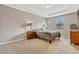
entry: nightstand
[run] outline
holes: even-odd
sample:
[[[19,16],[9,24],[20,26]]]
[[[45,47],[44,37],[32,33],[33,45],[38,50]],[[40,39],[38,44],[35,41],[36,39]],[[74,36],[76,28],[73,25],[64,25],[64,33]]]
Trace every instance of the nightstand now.
[[[36,32],[32,32],[31,31],[27,32],[27,39],[32,39],[37,37],[36,34]]]

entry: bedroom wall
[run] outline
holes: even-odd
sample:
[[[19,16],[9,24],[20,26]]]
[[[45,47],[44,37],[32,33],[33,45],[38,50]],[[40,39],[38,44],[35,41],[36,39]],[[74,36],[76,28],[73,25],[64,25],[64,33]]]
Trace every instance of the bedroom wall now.
[[[11,8],[1,5],[0,6],[0,42],[3,42],[11,40],[15,40],[19,39],[24,38],[23,36],[25,35],[22,35],[24,33],[24,28],[21,28],[21,25],[25,23],[27,19],[28,20],[33,21],[33,22],[39,20],[37,21],[42,20],[44,20],[44,18],[38,16],[25,12]],[[22,36],[21,38],[21,34]]]
[[[48,28],[52,30],[56,30],[56,25],[55,21],[57,17],[59,17],[63,18],[65,22],[64,25],[64,29],[62,35],[66,37],[69,37],[70,35],[70,24],[76,24],[77,22],[77,16],[76,12],[68,14],[67,14],[55,17],[51,17],[53,18],[48,19],[48,23],[49,27]]]
[[[1,5],[0,6],[0,42],[3,42],[11,40],[18,40],[20,38],[21,40],[21,35],[23,39],[24,37],[25,36],[21,33],[24,33],[24,28],[20,28],[22,27],[20,26],[26,22],[26,20],[30,20],[31,21],[35,24],[37,23],[38,25],[38,22],[40,26],[42,23],[42,21],[45,21],[45,19],[41,17],[28,13],[18,10],[11,8]],[[72,23],[76,23],[77,21],[77,17],[76,13],[69,13],[71,14],[60,15],[62,16],[53,17],[48,19],[48,29],[52,30],[56,30],[55,21],[55,20],[57,17],[61,17],[64,18],[65,21],[63,35],[65,36],[69,36],[70,34],[69,35],[70,29],[70,24]]]
[[[1,21],[1,15],[0,16],[0,39],[2,39],[2,35],[1,34],[2,34],[2,30]],[[1,12],[0,13],[1,14]]]

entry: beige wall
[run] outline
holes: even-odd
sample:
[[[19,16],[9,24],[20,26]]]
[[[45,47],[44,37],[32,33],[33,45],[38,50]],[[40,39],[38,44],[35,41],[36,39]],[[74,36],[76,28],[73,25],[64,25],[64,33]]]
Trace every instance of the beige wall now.
[[[63,18],[65,22],[64,27],[63,35],[65,36],[69,36],[70,34],[70,24],[76,24],[77,22],[77,16],[76,12],[68,14],[67,14],[55,17],[53,17],[49,19],[48,18],[49,27],[47,28],[50,28],[52,30],[56,30],[56,25],[55,21],[57,17],[59,17]]]
[[[8,41],[9,40],[13,40],[17,38],[18,37],[22,38],[20,36],[23,32],[24,34],[24,30],[25,29],[21,28],[21,24],[25,23],[27,21],[25,20],[35,21],[39,20],[37,21],[45,19],[38,16],[31,14],[21,11],[14,9],[1,5],[0,6],[0,42]]]
[[[0,5],[0,42],[8,41],[9,40],[13,40],[19,37],[21,38],[21,34],[24,33],[24,29],[22,28],[21,27],[22,24],[26,22],[26,20],[29,20],[35,22],[33,23],[37,23],[41,24],[43,20],[44,22],[45,20],[45,19],[41,17],[28,13],[14,9],[7,7],[6,7],[2,5]],[[55,20],[57,17],[61,17],[64,18],[65,21],[63,35],[65,36],[69,36],[70,26],[70,24],[78,22],[77,21],[77,17],[76,13],[70,13],[72,14],[60,15],[62,16],[53,17],[49,19],[48,20],[48,29],[52,30],[56,30],[56,27]]]

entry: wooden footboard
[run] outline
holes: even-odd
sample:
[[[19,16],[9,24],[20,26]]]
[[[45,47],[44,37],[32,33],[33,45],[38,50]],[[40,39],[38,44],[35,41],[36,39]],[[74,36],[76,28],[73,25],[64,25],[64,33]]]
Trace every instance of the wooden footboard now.
[[[55,32],[57,33],[50,33],[52,34],[48,36],[50,36],[49,42],[51,45],[52,41],[53,40],[57,37],[59,39],[61,36],[60,32]]]

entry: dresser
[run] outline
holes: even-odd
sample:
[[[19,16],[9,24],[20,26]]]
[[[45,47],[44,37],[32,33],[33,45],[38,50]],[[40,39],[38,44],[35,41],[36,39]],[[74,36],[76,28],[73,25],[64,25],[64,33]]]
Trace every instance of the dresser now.
[[[79,44],[79,31],[70,31],[70,43],[73,44],[71,43],[75,44]]]
[[[70,39],[71,45],[73,43],[74,44],[78,44],[79,46],[79,9],[77,12],[77,29],[75,30],[71,30],[70,33]]]

